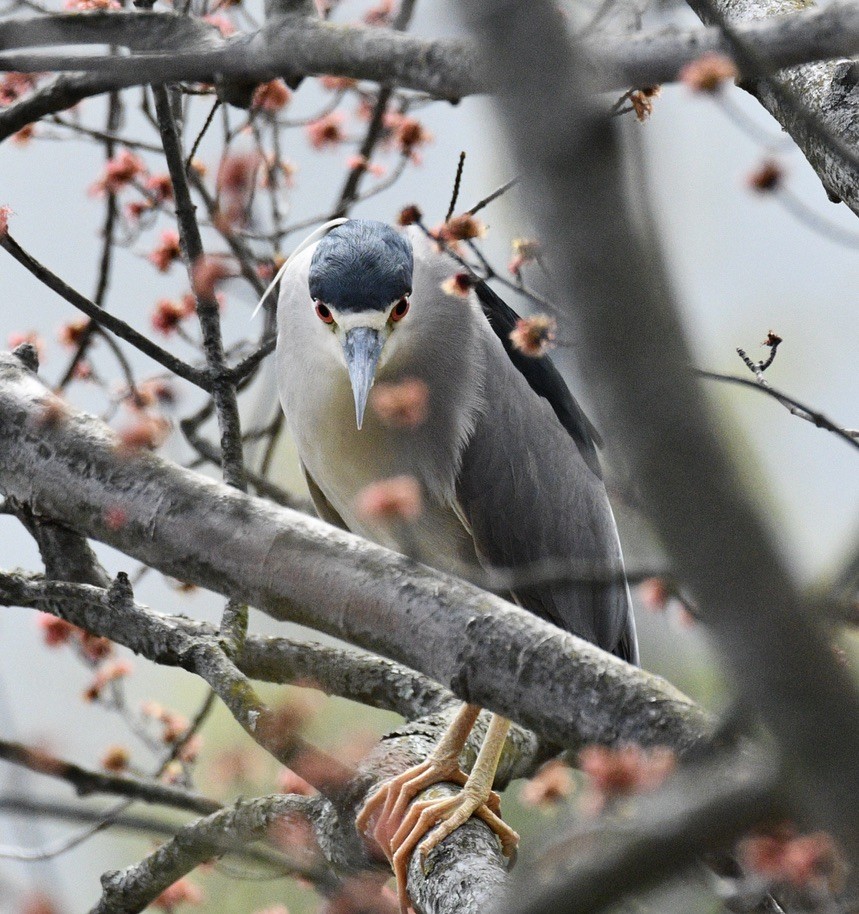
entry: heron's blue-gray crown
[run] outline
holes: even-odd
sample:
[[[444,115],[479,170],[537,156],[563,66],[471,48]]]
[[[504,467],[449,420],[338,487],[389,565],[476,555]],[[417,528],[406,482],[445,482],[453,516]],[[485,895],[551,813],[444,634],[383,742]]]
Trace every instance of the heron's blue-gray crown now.
[[[311,298],[332,306],[339,311],[352,311],[385,310],[394,302],[412,291],[413,255],[410,242],[406,238],[384,223],[371,220],[355,219],[337,226],[320,240],[312,258],[309,273],[309,289]]]

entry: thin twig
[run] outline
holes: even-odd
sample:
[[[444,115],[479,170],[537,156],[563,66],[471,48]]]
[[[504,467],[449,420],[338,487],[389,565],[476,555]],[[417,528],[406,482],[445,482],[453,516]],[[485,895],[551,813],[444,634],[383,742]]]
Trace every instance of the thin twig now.
[[[452,216],[459,196],[466,155],[464,150],[460,152],[450,203],[444,221],[448,222]]]
[[[703,370],[697,370],[696,374],[700,377],[710,380],[735,384],[760,391],[772,397],[786,407],[791,414],[829,431],[843,439],[855,448],[859,449],[859,429],[847,429],[837,425],[825,415],[776,389],[767,383],[763,384],[746,378]]]
[[[201,129],[196,138],[186,159],[185,165],[186,171],[190,171],[195,156],[200,145],[208,129],[212,122],[221,103],[220,99],[216,99]]]
[[[252,373],[256,368],[260,362],[273,352],[276,346],[277,336],[271,336],[265,340],[256,350],[232,368],[231,373],[233,380],[237,383]]]
[[[173,373],[206,391],[211,391],[212,383],[208,372],[194,367],[177,358],[159,346],[118,318],[100,308],[71,287],[23,249],[8,232],[0,240],[0,245],[33,275],[48,287],[104,328],[127,342]]]
[[[104,225],[102,231],[102,249],[96,290],[93,301],[97,307],[104,308],[113,258],[114,235],[118,209],[116,192],[108,190],[105,203],[106,208]],[[112,92],[109,97],[106,129],[108,138],[104,140],[105,159],[109,162],[115,153],[115,142],[112,138],[112,133],[119,127],[122,111],[122,103],[118,92]],[[60,390],[64,389],[73,377],[77,367],[85,357],[92,339],[95,324],[90,322],[84,330],[76,351],[58,386]],[[130,387],[134,389],[134,383],[129,368],[126,375]],[[122,355],[117,355],[122,365],[126,368]]]
[[[516,176],[503,184],[494,191],[471,207],[467,212],[471,215],[475,214],[499,197],[505,193],[518,183],[520,179]]]
[[[102,878],[103,895],[91,914],[128,914],[141,911],[165,889],[205,860],[231,852],[248,844],[270,837],[272,829],[291,829],[296,836],[305,835],[305,841],[313,841],[313,830],[303,827],[311,823],[323,812],[325,805],[319,798],[280,794],[247,801],[240,800],[232,806],[183,827],[174,838],[162,845],[142,861],[123,870],[106,872]],[[331,886],[338,882],[329,871],[319,848],[299,845],[295,854],[296,871],[313,880]]]
[[[31,796],[19,796],[8,794],[0,794],[0,812],[25,816],[35,819],[52,819],[58,821],[77,823],[88,823],[88,831],[92,824],[98,824],[111,814],[110,809],[92,809],[70,803],[36,799]],[[171,837],[177,832],[177,825],[164,819],[146,815],[129,815],[113,813],[111,823],[113,827],[132,832]],[[280,867],[284,876],[291,872],[285,858],[273,849],[258,844],[244,846],[233,851],[234,856],[268,866]]]
[[[154,87],[153,91],[164,150],[173,186],[181,241],[194,291],[206,358],[212,383],[211,390],[215,404],[220,429],[224,480],[244,492],[245,486],[240,423],[235,388],[227,370],[221,332],[218,302],[208,292],[202,293],[193,271],[202,264],[204,252],[184,165],[178,128],[172,112],[169,93],[165,87]]]
[[[337,203],[332,210],[330,218],[338,218],[346,215],[357,200],[360,183],[363,177],[367,172],[373,152],[385,133],[385,116],[388,104],[393,94],[393,85],[384,85],[380,87],[367,130],[358,152],[358,160],[349,173]]]
[[[221,803],[174,786],[123,775],[114,775],[87,769],[52,755],[45,751],[0,739],[0,759],[26,768],[32,771],[60,779],[70,784],[81,797],[96,794],[113,794],[145,802],[198,812],[207,815],[221,808]]]

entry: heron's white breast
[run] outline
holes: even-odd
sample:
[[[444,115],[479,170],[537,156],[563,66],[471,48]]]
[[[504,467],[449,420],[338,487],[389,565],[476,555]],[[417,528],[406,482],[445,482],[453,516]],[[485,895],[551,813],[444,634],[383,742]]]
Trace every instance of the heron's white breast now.
[[[429,390],[429,414],[427,422],[411,430],[384,426],[370,408],[360,431],[356,427],[354,400],[345,364],[336,349],[326,344],[331,334],[316,316],[307,289],[307,274],[313,248],[301,253],[284,275],[278,314],[277,370],[281,402],[302,463],[349,529],[395,549],[399,545],[386,528],[368,524],[355,510],[356,496],[373,482],[399,475],[413,475],[420,481],[425,495],[424,512],[412,531],[422,559],[449,570],[476,561],[471,538],[454,511],[456,478],[461,452],[473,427],[475,414],[481,407],[482,373],[474,361],[471,303],[460,300],[452,301],[440,291],[440,284],[453,269],[437,258],[427,263],[425,252],[416,249],[412,303],[415,319],[408,347],[398,347],[390,359],[383,359],[376,379],[381,382],[416,377],[425,381]],[[418,309],[434,307],[432,315]]]

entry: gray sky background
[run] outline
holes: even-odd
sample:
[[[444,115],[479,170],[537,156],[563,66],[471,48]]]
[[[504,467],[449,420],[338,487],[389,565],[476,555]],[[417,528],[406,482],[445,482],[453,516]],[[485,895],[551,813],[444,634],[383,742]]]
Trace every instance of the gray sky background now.
[[[786,212],[775,198],[755,196],[743,182],[764,155],[762,146],[739,129],[715,101],[693,97],[684,88],[666,87],[648,124],[627,124],[644,139],[652,199],[688,328],[703,367],[741,374],[746,371],[734,352],[741,345],[756,359],[766,352],[758,345],[771,328],[785,339],[768,379],[848,427],[859,426],[856,370],[859,363],[859,223],[844,207],[829,204],[815,175],[796,150],[783,152],[790,192],[857,239],[851,248],[824,238]],[[774,401],[752,392],[714,388],[728,438],[798,575],[808,582],[831,573],[856,545],[859,529],[859,478],[857,456],[845,443],[791,416]],[[76,141],[0,145],[0,200],[15,211],[9,226],[19,243],[88,296],[94,288],[102,204],[85,193],[101,166],[101,148]],[[77,699],[88,678],[66,653],[44,650],[29,613],[22,610],[0,611],[0,734],[29,742],[46,740],[63,755],[93,765],[105,744],[125,738],[114,719]],[[460,202],[467,207],[513,175],[487,101],[469,98],[454,108],[439,104],[421,114],[437,139],[424,153],[424,165],[410,170],[395,187],[358,208],[354,213],[391,220],[403,204],[417,202],[433,224],[443,219],[459,150],[469,153]],[[49,342],[44,377],[55,381],[66,359],[55,337],[57,327],[77,314],[0,251],[3,302],[0,306],[0,345],[15,332],[37,329]],[[107,845],[101,839],[54,863],[35,866],[0,862],[0,914],[12,912],[10,887],[28,884],[34,875],[57,885],[78,911],[93,900]],[[137,327],[148,331],[150,310],[158,297],[181,294],[186,285],[178,267],[164,278],[141,259],[154,243],[155,235],[119,254],[108,307]],[[297,188],[290,198],[296,218],[326,209],[340,188],[347,150],[313,155],[301,131],[292,131],[285,140],[285,156],[298,162]],[[530,234],[515,190],[485,213],[490,229],[486,247],[494,263],[506,264],[511,238]],[[203,594],[181,599],[156,574],[150,574],[138,587],[138,598],[160,609],[216,618],[221,601]],[[131,689],[191,712],[203,690],[179,673],[143,674]],[[15,522],[0,516],[0,566],[40,568],[33,545]],[[649,634],[643,661],[661,669],[674,645],[687,645],[688,636],[661,619]],[[66,831],[0,819],[0,842],[35,846]],[[230,295],[224,329],[228,341],[245,337],[254,302],[245,291]],[[778,143],[779,127],[741,90],[731,89],[727,101]],[[416,31],[442,34],[457,28],[439,16],[438,4],[420,3]],[[296,95],[292,112],[315,110],[320,96],[311,80]],[[270,385],[261,384],[246,406],[267,416],[274,407]],[[129,561],[100,546],[99,552],[109,570],[129,569]],[[130,114],[126,134],[153,139],[141,116]],[[22,776],[6,767],[0,770],[0,789],[13,787]],[[68,798],[69,794],[24,777],[26,788]],[[132,362],[143,375],[155,372],[149,360],[132,352]],[[179,460],[188,454],[174,436],[164,453]],[[85,118],[101,122],[101,103],[87,103]],[[213,165],[216,143],[204,143],[199,157]],[[88,395],[77,385],[71,399],[86,408]],[[193,395],[179,403],[178,415],[192,411]]]

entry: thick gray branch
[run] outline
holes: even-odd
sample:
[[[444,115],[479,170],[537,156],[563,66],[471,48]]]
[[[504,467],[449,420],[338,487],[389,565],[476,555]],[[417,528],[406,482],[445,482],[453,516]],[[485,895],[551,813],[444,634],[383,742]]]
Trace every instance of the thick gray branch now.
[[[468,43],[419,39],[393,30],[338,26],[299,16],[286,16],[253,33],[225,40],[209,25],[170,13],[139,12],[43,17],[25,21],[13,20],[0,25],[0,69],[72,71],[0,113],[0,140],[39,118],[64,109],[89,96],[132,85],[187,80],[213,80],[225,76],[250,82],[285,76],[330,74],[379,81],[453,100],[486,89],[486,83],[475,63],[474,48]],[[773,21],[743,24],[739,30],[751,47],[777,67],[849,57],[859,52],[859,11],[854,3],[835,3],[822,10],[784,9],[790,14]],[[587,46],[602,90],[675,80],[681,67],[707,51],[730,51],[719,30],[710,28],[678,33],[652,33],[621,38],[601,37]],[[29,56],[10,53],[28,48],[94,43],[123,45],[133,52],[125,57],[67,55]]]
[[[350,774],[350,770],[312,746],[295,733],[285,731],[282,724],[260,699],[246,677],[221,650],[220,637],[213,636],[208,626],[198,625],[180,617],[161,616],[133,602],[126,576],[120,574],[109,589],[50,581],[19,574],[0,574],[0,605],[34,606],[65,619],[97,635],[109,638],[157,662],[181,667],[200,676],[222,700],[235,719],[256,742],[284,764],[296,766],[296,759],[301,759],[303,767],[298,772],[325,793],[326,785],[342,783]]]
[[[408,719],[433,713],[451,704],[456,699],[449,691],[426,677],[391,661],[372,655],[283,638],[249,635],[237,663],[246,675],[263,681],[299,683],[373,707],[393,711]]]
[[[98,419],[71,411],[60,423],[43,421],[51,396],[41,382],[10,355],[0,357],[0,489],[46,515],[113,546],[163,572],[256,606],[276,618],[300,622],[420,670],[464,699],[499,712],[559,744],[574,746],[585,742],[667,744],[683,752],[706,740],[709,726],[706,716],[688,699],[659,678],[635,668],[495,597],[307,516],[249,497],[147,453],[133,456],[119,450],[114,434]],[[108,521],[118,507],[128,520],[120,526]]]
[[[312,756],[294,766],[310,780],[325,781],[338,803],[325,805],[326,815],[317,822],[317,838],[328,860],[340,870],[352,873],[372,865],[355,831],[355,814],[384,779],[424,759],[442,736],[452,712],[449,693],[420,681],[422,677],[384,661],[376,661],[383,670],[371,669],[373,658],[361,657],[354,668],[345,652],[310,646],[309,655],[299,659],[297,650],[280,640],[250,637],[246,641],[263,671],[277,677],[277,656],[286,656],[287,670],[304,670],[330,684],[345,687],[363,672],[368,680],[349,698],[361,698],[362,691],[383,706],[398,704],[416,714],[425,703],[424,716],[388,735],[371,753],[356,772],[340,770],[338,783],[331,784],[338,767]],[[0,604],[36,607],[115,640],[158,663],[185,666],[216,681],[229,706],[236,700],[229,693],[231,683],[238,685],[241,699],[246,687],[235,679],[219,682],[222,672],[210,669],[214,628],[183,617],[163,616],[138,603],[110,601],[109,592],[97,587],[47,581],[38,575],[0,574]],[[474,821],[442,843],[433,859],[445,862],[426,875],[416,866],[410,877],[410,890],[425,912],[468,914],[477,911],[501,885],[507,867],[495,840],[484,824]],[[500,790],[513,778],[531,775],[547,752],[530,732],[516,726],[511,731],[495,783]],[[470,739],[463,766],[472,767],[487,721],[481,719]],[[334,659],[341,668],[339,674],[324,670],[325,662]],[[385,691],[404,685],[401,697],[395,701]],[[196,864],[194,855],[181,858],[189,869]],[[434,711],[439,701],[448,706],[445,711]],[[295,751],[296,741],[290,736],[288,744]],[[202,653],[204,667],[197,668]],[[453,900],[464,907],[452,907]]]
[[[859,50],[859,6],[854,2],[835,2],[819,10],[811,4],[784,3],[778,11],[773,8],[771,18],[761,19],[755,18],[738,24],[738,31],[746,45],[756,54],[765,58],[769,65],[777,69],[810,62],[854,57]],[[616,88],[622,85],[643,86],[674,81],[684,65],[706,53],[720,53],[732,58],[732,49],[719,27],[681,31],[644,32],[620,39],[613,36],[584,44],[585,53],[606,73],[596,77],[599,88]],[[749,76],[740,63],[741,76]]]
[[[383,658],[354,651],[276,637],[249,635],[236,664],[247,677],[269,682],[298,684],[374,707],[395,712],[409,719],[434,713],[456,702],[451,693],[423,675]],[[160,665],[194,667],[192,643],[214,642],[220,633],[213,626],[184,617],[159,614],[135,601],[118,610],[104,611],[110,604],[109,591],[99,587],[50,582],[38,575],[0,572],[0,605],[17,605],[36,608],[64,619],[96,635],[107,637]]]
[[[851,160],[838,153],[828,133],[847,149],[856,150],[859,146],[859,80],[853,61],[833,61],[796,66],[775,74],[776,84],[767,80],[751,81],[747,87],[791,136],[814,168],[830,196],[844,202],[859,215],[859,169],[855,152]],[[777,17],[781,19],[800,8],[811,8],[810,0],[688,0],[689,4],[706,23],[712,20],[711,10],[715,10],[737,28],[738,38],[743,36],[743,27],[752,22]],[[802,113],[801,107],[805,107],[824,130],[816,129]],[[766,62],[769,54],[762,48],[751,48],[753,52]],[[776,67],[781,61],[771,60]],[[788,91],[780,91],[779,85]]]

